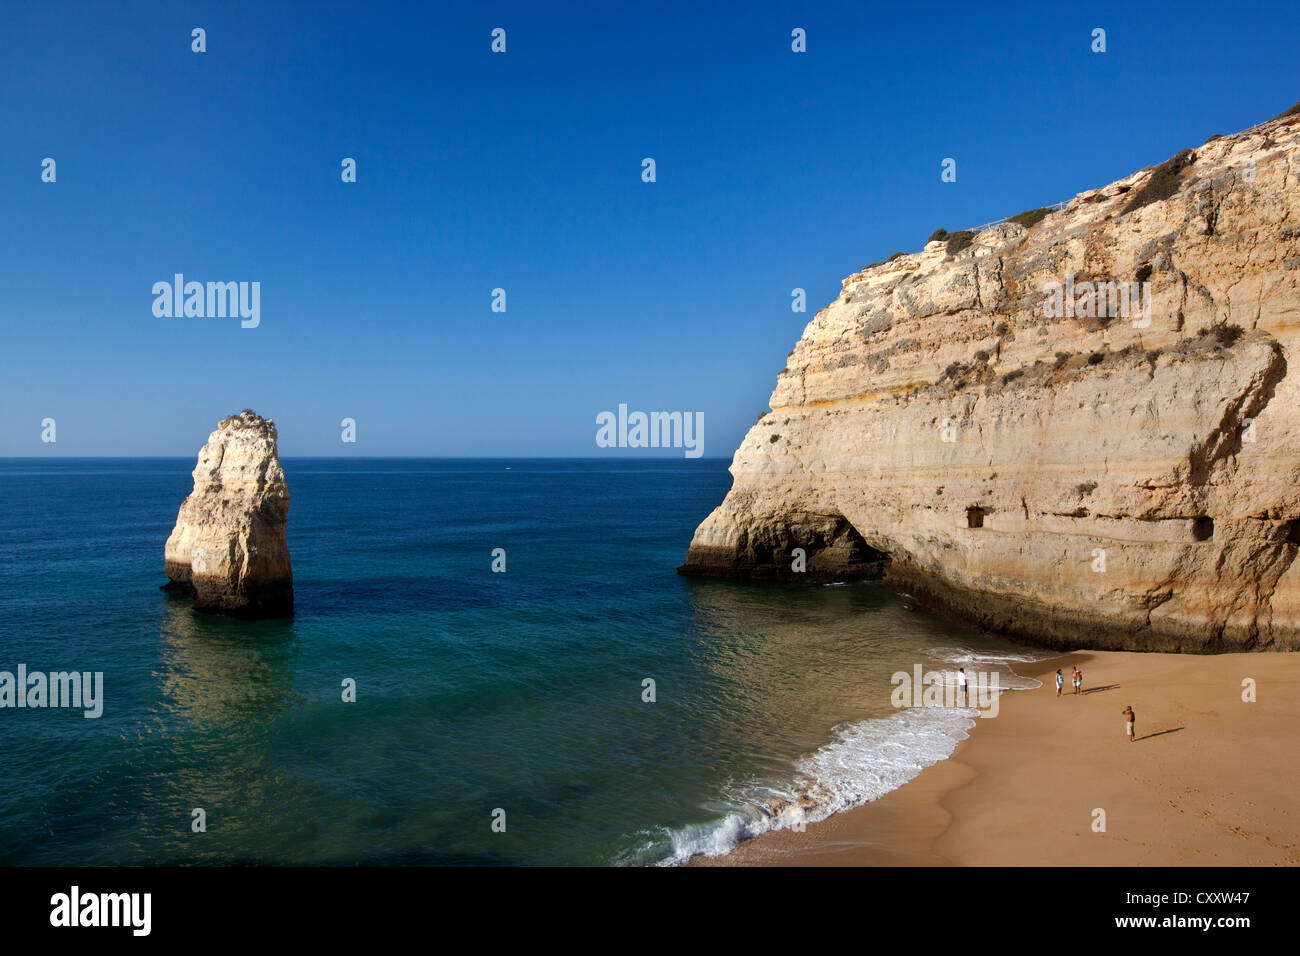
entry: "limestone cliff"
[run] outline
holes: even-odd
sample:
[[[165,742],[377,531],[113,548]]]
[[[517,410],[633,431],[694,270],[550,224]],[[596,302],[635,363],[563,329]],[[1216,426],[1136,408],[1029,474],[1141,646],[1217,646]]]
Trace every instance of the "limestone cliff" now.
[[[165,572],[170,580],[165,589],[194,596],[194,608],[245,617],[272,617],[293,614],[292,571],[286,537],[286,525],[290,499],[277,450],[278,434],[274,422],[247,410],[221,421],[199,453],[194,475],[194,489],[180,507],[176,524],[165,546]]]
[[[1050,210],[939,241],[848,277],[838,298],[811,320],[780,373],[769,405],[733,457],[731,492],[694,534],[682,573],[714,576],[805,579],[876,577],[989,629],[1052,646],[1198,651],[1300,648],[1300,162],[1300,116],[1291,115],[1204,145]],[[1116,288],[1128,288],[1151,311],[1124,308]],[[807,572],[792,572],[796,547],[806,550]]]

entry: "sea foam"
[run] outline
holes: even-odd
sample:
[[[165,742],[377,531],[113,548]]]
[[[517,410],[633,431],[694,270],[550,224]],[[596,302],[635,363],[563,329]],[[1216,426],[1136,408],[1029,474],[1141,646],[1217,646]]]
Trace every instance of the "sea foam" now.
[[[698,855],[717,856],[729,853],[745,840],[766,832],[824,820],[832,814],[871,802],[917,777],[924,769],[950,756],[974,725],[979,712],[969,708],[913,707],[885,716],[842,724],[832,730],[830,743],[794,761],[794,777],[786,784],[753,781],[723,788],[726,809],[718,820],[643,833],[646,842],[618,862],[629,864],[679,865]],[[1000,691],[1042,688],[1042,682],[1017,674],[1011,665],[1050,659],[1059,655],[1048,652],[983,652],[961,647],[939,647],[930,652],[934,658],[954,666],[947,676],[955,683],[957,666],[998,672]]]
[[[963,708],[909,708],[890,715],[839,725],[828,744],[796,760],[794,778],[786,783],[754,782],[723,788],[730,809],[718,820],[646,833],[646,843],[620,862],[632,864],[678,865],[699,854],[714,856],[731,852],[740,842],[765,832],[822,820],[833,814],[875,800],[917,776],[924,769],[948,757],[974,724],[975,710]]]

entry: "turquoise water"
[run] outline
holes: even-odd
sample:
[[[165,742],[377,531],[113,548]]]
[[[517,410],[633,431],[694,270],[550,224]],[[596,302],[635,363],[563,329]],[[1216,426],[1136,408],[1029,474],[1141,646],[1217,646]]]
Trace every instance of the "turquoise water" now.
[[[0,864],[276,863],[293,864],[594,864],[674,862],[700,850],[718,851],[772,823],[754,809],[775,794],[814,793],[824,813],[877,795],[946,753],[970,725],[969,712],[894,711],[889,703],[891,672],[1008,648],[938,618],[877,585],[769,586],[683,579],[675,573],[694,529],[731,486],[725,461],[431,460],[286,460],[297,615],[291,621],[243,622],[194,613],[187,600],[162,593],[162,546],[191,483],[189,460],[0,460],[0,669],[103,671],[104,716],[86,720],[78,710],[0,709]],[[492,549],[506,549],[507,572],[491,572]],[[356,680],[357,702],[340,700],[345,678]],[[207,831],[191,832],[193,809],[206,812]],[[642,701],[644,679],[655,680],[655,702]],[[496,810],[504,810],[505,832],[492,829]]]

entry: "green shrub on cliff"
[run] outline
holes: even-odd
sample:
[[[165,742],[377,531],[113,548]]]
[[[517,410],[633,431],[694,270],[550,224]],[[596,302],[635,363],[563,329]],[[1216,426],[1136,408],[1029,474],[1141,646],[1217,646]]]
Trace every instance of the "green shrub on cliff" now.
[[[1274,117],[1273,118],[1274,120],[1295,115],[1300,114],[1300,102],[1297,102],[1296,104]]]
[[[1240,325],[1234,324],[1229,325],[1224,321],[1220,321],[1212,325],[1209,331],[1220,345],[1230,347],[1244,335],[1244,330]]]
[[[886,259],[872,263],[865,267],[864,270],[873,268],[892,262],[907,254],[900,251],[893,254]]]
[[[1014,216],[1010,217],[1008,221],[1020,224],[1028,228],[1032,227],[1048,215],[1051,211],[1049,208],[1044,207],[1025,211]]]
[[[1176,193],[1181,182],[1183,172],[1195,161],[1195,155],[1191,149],[1184,149],[1174,156],[1157,166],[1145,185],[1136,193],[1124,209],[1122,214],[1126,214],[1153,202],[1169,198]]]
[[[947,230],[943,228],[939,228],[927,239],[926,243],[944,240],[948,235]]]
[[[951,256],[955,255],[970,246],[974,237],[974,232],[970,230],[965,230],[954,233],[948,234],[946,241],[946,255]]]

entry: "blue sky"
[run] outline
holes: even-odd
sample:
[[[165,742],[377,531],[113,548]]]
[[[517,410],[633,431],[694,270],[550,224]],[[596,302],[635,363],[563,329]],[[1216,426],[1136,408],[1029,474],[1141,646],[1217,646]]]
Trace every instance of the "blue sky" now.
[[[704,413],[706,455],[728,457],[765,405],[777,374],[811,314],[838,294],[841,278],[897,250],[916,251],[935,228],[958,229],[1057,201],[1278,113],[1300,98],[1294,79],[1295,4],[1232,9],[1200,3],[1033,5],[1012,13],[987,4],[481,4],[49,3],[7,4],[0,42],[0,208],[0,456],[193,455],[218,419],[248,406],[278,421],[282,455],[597,456],[595,415],[619,407]],[[194,280],[261,282],[261,326],[244,330],[236,319],[155,318],[151,285],[179,272]],[[791,288],[807,289],[808,313],[790,311]],[[357,420],[357,444],[340,442],[342,418]],[[342,158],[357,159],[357,183],[340,182]],[[492,28],[507,30],[507,53],[490,52]],[[1092,28],[1107,30],[1107,53],[1090,52]],[[940,182],[943,158],[957,159],[957,183]],[[57,160],[57,183],[41,183],[42,158]],[[191,28],[206,29],[207,53],[191,52]],[[39,441],[45,417],[57,420],[57,444]],[[641,182],[642,158],[656,159],[657,183]],[[808,52],[790,51],[793,28],[806,29]],[[506,289],[507,312],[490,311],[495,287]]]

